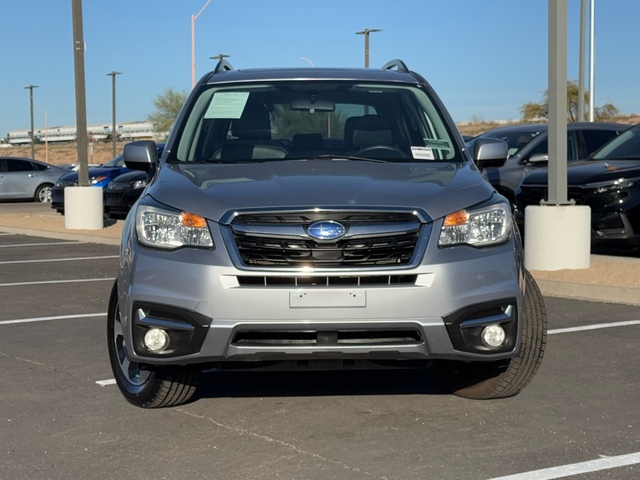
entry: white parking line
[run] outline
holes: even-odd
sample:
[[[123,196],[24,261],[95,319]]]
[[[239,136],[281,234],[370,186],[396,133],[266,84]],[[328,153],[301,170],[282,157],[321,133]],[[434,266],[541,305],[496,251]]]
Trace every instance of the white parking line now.
[[[59,280],[44,281],[26,282],[21,282],[0,284],[0,287],[18,286],[33,285],[53,284],[72,283],[94,282],[103,281],[111,281],[115,280],[115,277],[108,278],[103,278],[81,279]]]
[[[97,384],[102,387],[116,384],[116,380],[114,379],[109,379],[105,380],[101,380],[94,382]]]
[[[42,317],[21,319],[9,320],[4,320],[0,321],[0,325],[18,324],[25,323],[30,323],[47,321],[60,320],[81,318],[106,316],[108,314],[105,312],[101,313],[94,313],[82,314],[66,315],[58,316]]]
[[[490,480],[549,480],[589,473],[626,466],[640,464],[640,452],[629,454],[609,457],[605,457],[595,460],[555,467],[495,478]]]
[[[17,264],[35,263],[48,262],[61,262],[89,260],[109,259],[114,258],[119,258],[119,255],[111,255],[109,256],[83,257],[67,258],[48,259],[28,260],[6,261],[0,262],[0,265]]]
[[[18,244],[0,245],[0,248],[5,248],[26,247],[39,246],[62,245],[66,245],[75,244],[73,245],[81,244],[85,244],[88,242],[70,241],[66,241],[64,242],[46,242],[26,244]]]
[[[575,332],[617,327],[626,326],[640,325],[640,320],[630,320],[632,321],[627,321],[607,323],[598,324],[575,327],[556,329],[549,330],[547,333],[550,335],[554,334],[569,333]]]

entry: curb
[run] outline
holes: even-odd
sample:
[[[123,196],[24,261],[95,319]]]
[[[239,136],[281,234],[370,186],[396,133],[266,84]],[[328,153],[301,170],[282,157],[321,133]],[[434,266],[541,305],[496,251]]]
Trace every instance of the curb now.
[[[0,226],[0,232],[28,235],[31,236],[57,239],[73,241],[74,240],[89,243],[95,243],[111,245],[120,245],[120,238],[113,238],[97,236],[85,234],[58,232],[53,232],[38,230]]]
[[[535,279],[543,296],[575,299],[595,302],[634,305],[640,306],[640,290],[632,288],[604,285],[585,284],[573,283]]]

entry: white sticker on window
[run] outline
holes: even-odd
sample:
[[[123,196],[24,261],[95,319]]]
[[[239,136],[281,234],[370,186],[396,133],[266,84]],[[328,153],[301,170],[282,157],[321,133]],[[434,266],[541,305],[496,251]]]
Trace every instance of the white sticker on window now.
[[[205,118],[239,119],[241,116],[248,99],[249,92],[219,92],[214,95],[205,115]]]
[[[416,146],[412,146],[411,149],[412,155],[414,159],[427,160],[435,160],[435,156],[434,156],[432,148]]]
[[[451,146],[448,141],[444,140],[432,139],[425,139],[425,146],[428,147],[435,148],[433,149],[451,150]]]

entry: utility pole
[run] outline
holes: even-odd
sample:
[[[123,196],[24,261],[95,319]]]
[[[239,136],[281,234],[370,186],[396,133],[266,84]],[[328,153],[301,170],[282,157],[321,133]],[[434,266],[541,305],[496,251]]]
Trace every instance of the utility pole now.
[[[595,0],[591,0],[590,5],[590,58],[589,67],[590,71],[589,76],[589,121],[594,122],[594,113],[595,109],[594,105],[595,99]]]
[[[224,54],[220,54],[210,57],[209,58],[213,60],[217,60],[219,62],[226,58],[230,57],[230,55]]]
[[[117,132],[116,127],[116,75],[122,74],[122,72],[113,71],[105,75],[112,77],[112,129],[111,133],[112,137],[112,157],[113,159],[116,155]]]
[[[370,33],[378,32],[383,31],[380,29],[365,29],[355,33],[360,35],[364,35],[365,40],[364,47],[364,67],[367,68],[369,67],[369,37]]]
[[[29,85],[24,88],[29,90],[30,106],[30,133],[31,151],[31,155],[32,159],[35,159],[35,151],[34,124],[33,101],[33,89],[39,87],[35,85]]]
[[[77,149],[79,167],[78,176],[78,184],[81,186],[89,186],[88,173],[88,153],[86,105],[84,58],[85,44],[83,38],[82,0],[72,0],[73,34],[74,63],[75,81],[76,111]]]

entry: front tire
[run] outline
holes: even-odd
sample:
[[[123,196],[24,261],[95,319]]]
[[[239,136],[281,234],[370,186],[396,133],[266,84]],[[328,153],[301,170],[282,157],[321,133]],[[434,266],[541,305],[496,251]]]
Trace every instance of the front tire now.
[[[51,203],[52,191],[52,184],[45,184],[39,186],[36,191],[34,197],[34,201],[41,203]]]
[[[107,325],[107,334],[109,358],[116,383],[126,400],[137,407],[148,408],[170,407],[179,405],[189,401],[196,392],[197,384],[200,375],[199,371],[183,369],[154,371],[142,368],[138,363],[129,360],[121,320],[116,282],[113,287],[109,302]]]
[[[469,363],[457,362],[444,362],[435,367],[435,373],[442,385],[449,391],[457,396],[473,399],[490,399],[505,398],[517,395],[533,378],[542,361],[546,345],[547,325],[546,311],[544,300],[536,282],[530,273],[525,270],[524,318],[522,324],[522,347],[520,353],[516,357],[503,361],[494,363],[474,362]]]

